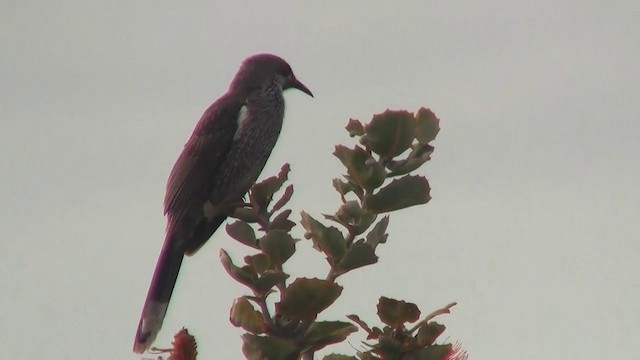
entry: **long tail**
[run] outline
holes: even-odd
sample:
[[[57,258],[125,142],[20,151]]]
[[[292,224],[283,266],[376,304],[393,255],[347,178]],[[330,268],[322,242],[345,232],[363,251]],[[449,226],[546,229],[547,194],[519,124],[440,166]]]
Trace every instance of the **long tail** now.
[[[184,252],[174,246],[173,240],[172,242],[168,231],[159,257],[156,266],[143,309],[135,337],[133,351],[137,353],[142,353],[148,349],[155,339],[162,325],[167,309],[176,281],[184,255]]]

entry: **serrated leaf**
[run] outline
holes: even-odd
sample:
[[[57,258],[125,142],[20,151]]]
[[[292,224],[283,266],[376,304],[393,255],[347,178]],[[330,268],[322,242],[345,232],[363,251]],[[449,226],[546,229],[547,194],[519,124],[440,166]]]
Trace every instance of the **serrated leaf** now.
[[[282,266],[295,252],[295,244],[296,240],[292,238],[289,234],[281,230],[271,230],[264,236],[258,242],[260,249],[268,256],[272,266]]]
[[[226,225],[225,229],[228,235],[241,243],[254,248],[257,248],[257,242],[254,230],[250,225],[245,222],[241,221],[235,221],[234,223]]]
[[[364,134],[364,127],[362,123],[359,120],[355,119],[350,119],[348,123],[345,127],[351,137],[358,136],[360,136]]]
[[[283,211],[273,218],[268,226],[272,230],[278,229],[287,232],[289,232],[296,224],[292,221],[288,219],[292,211],[288,209]]]
[[[270,177],[254,185],[251,189],[249,194],[252,204],[256,205],[263,209],[266,209],[275,192],[279,191],[288,178],[288,174],[290,170],[289,164],[284,164],[281,169],[280,173],[276,176]]]
[[[260,294],[264,294],[271,290],[276,284],[282,283],[290,276],[282,271],[270,270],[262,274],[259,279],[255,283],[254,290]]]
[[[353,187],[351,183],[335,178],[334,178],[332,182],[333,187],[337,190],[339,194],[343,197],[353,190]]]
[[[334,227],[327,227],[303,211],[301,213],[302,220],[300,222],[310,236],[314,244],[314,248],[326,254],[331,261],[331,264],[335,264],[340,261],[346,251],[346,241],[340,231]]]
[[[361,241],[360,241],[353,244],[347,251],[345,255],[336,267],[337,274],[343,274],[351,270],[376,263],[378,258],[371,246]]]
[[[416,115],[416,139],[422,144],[426,144],[430,142],[435,139],[440,130],[439,120],[436,116],[430,109],[422,107],[418,111]]]
[[[374,115],[372,119],[366,126],[365,131],[369,148],[375,153],[384,158],[392,158],[401,154],[410,147],[415,137],[416,131],[416,123],[412,114],[406,111],[394,111],[388,110],[382,113]]]
[[[256,334],[264,333],[267,329],[267,326],[264,321],[262,314],[254,308],[252,304],[245,297],[241,297],[235,300],[230,311],[230,321],[235,327],[240,327],[246,331]]]
[[[366,243],[373,247],[374,250],[379,244],[385,243],[388,236],[386,232],[388,226],[389,220],[389,216],[387,215],[381,219],[367,235],[366,238]]]
[[[341,145],[337,145],[333,154],[339,159],[347,169],[349,179],[364,189],[372,190],[382,185],[386,177],[386,172],[383,166],[377,161],[364,149],[358,146],[351,149]]]
[[[412,146],[412,150],[409,154],[406,159],[398,161],[395,160],[387,163],[387,167],[390,171],[389,176],[396,176],[406,174],[418,168],[431,159],[431,155],[434,149],[431,145],[417,143]]]
[[[425,347],[433,344],[438,337],[446,330],[445,326],[433,321],[428,323],[422,324],[419,328],[416,337],[418,343],[421,347]]]
[[[288,319],[296,320],[313,319],[322,311],[331,305],[340,295],[343,288],[335,283],[325,280],[318,279],[298,278],[286,288],[281,301],[276,304],[277,313]]]
[[[231,277],[237,281],[249,287],[252,287],[255,280],[257,280],[257,275],[255,271],[249,266],[238,267],[234,265],[231,259],[228,254],[225,250],[221,249],[220,252],[220,260],[224,268]]]
[[[317,322],[318,321],[312,323],[312,324],[306,332],[304,336],[305,346],[315,351],[319,350],[328,345],[344,341],[348,336],[350,334],[357,331],[357,327],[356,327],[350,323],[338,321],[327,321]]]
[[[405,323],[412,323],[418,320],[421,312],[415,304],[389,298],[381,297],[379,300],[377,307],[377,313],[382,322],[395,329],[403,328]]]
[[[295,344],[284,341],[274,337],[266,336],[261,336],[249,334],[242,335],[243,344],[242,351],[247,360],[289,360],[297,358],[296,352],[297,350]]]
[[[394,180],[367,199],[367,209],[374,213],[382,213],[402,209],[413,206],[427,203],[431,198],[429,194],[430,188],[427,179],[421,176],[412,176],[408,175]]]

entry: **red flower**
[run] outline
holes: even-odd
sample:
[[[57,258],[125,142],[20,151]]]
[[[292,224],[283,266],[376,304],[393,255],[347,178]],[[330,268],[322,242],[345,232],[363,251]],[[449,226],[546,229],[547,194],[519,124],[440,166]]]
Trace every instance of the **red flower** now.
[[[172,342],[173,348],[171,349],[164,349],[154,348],[150,349],[150,353],[158,354],[169,353],[167,360],[196,360],[197,352],[197,344],[195,338],[189,334],[187,328],[182,328],[179,332],[174,335],[174,341]],[[162,357],[158,357],[158,359],[162,359]]]
[[[457,343],[452,346],[450,352],[442,359],[445,360],[467,360],[468,358],[468,354],[466,350],[462,349],[461,343]]]

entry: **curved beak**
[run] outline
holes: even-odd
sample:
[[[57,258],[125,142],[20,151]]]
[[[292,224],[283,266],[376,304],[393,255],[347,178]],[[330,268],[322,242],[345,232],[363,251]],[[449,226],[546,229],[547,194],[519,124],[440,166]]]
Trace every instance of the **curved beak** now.
[[[313,95],[311,91],[302,83],[293,76],[290,76],[287,80],[285,84],[285,88],[294,88],[299,90],[307,94],[312,97],[313,97]]]

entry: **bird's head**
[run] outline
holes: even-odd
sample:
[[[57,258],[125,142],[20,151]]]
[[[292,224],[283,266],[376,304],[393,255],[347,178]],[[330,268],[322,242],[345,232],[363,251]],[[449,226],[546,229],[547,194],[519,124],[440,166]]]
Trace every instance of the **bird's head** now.
[[[312,92],[302,83],[296,79],[290,66],[286,61],[277,56],[269,54],[258,54],[245,59],[230,85],[230,89],[251,92],[261,90],[265,90],[275,85],[284,90],[291,88],[297,89],[313,97]]]

